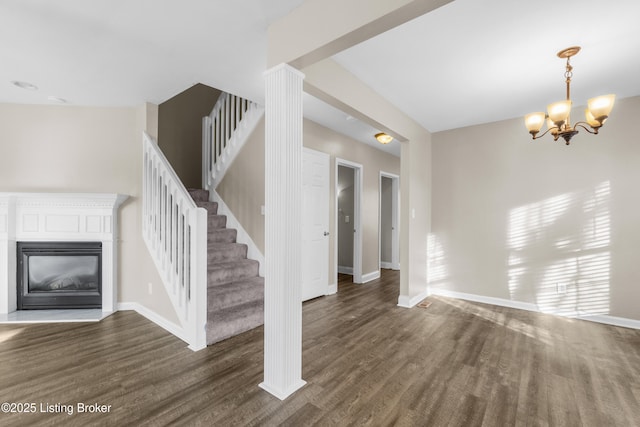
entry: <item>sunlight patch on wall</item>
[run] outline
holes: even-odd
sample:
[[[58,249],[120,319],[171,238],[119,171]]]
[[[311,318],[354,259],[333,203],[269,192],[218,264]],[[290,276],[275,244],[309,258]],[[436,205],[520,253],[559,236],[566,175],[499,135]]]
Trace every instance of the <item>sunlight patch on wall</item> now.
[[[610,214],[609,210],[610,194],[610,182],[606,181],[589,190],[564,194],[510,210],[507,242],[508,248],[508,283],[511,300],[535,302],[541,311],[570,316],[609,314],[610,280]]]
[[[448,275],[444,249],[440,239],[433,233],[429,233],[427,241],[427,282],[431,285],[440,283],[446,279]]]

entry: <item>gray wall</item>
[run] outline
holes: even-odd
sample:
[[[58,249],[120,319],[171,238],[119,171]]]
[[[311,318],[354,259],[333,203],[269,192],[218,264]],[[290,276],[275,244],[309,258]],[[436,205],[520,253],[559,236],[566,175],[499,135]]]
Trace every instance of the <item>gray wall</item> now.
[[[158,118],[158,144],[174,169],[187,188],[201,188],[202,136],[202,118],[210,113],[219,96],[221,91],[202,84],[197,84],[173,97],[159,105]]]
[[[638,266],[638,247],[640,243],[640,191],[640,146],[635,125],[640,115],[640,97],[617,100],[612,115],[598,136],[590,135],[583,131],[567,146],[548,137],[532,142],[520,118],[433,134],[433,159],[432,238],[430,242],[430,287],[535,304],[545,311],[556,313],[603,314],[640,320],[640,270]],[[566,287],[566,293],[557,293],[557,287]]]
[[[337,228],[338,232],[338,267],[349,268],[353,269],[354,233],[354,195],[355,191],[354,182],[355,169],[339,165],[338,168],[338,187],[339,191],[338,198],[338,217],[337,215],[338,224]]]
[[[380,197],[381,203],[381,236],[380,261],[390,263],[392,262],[392,225],[393,227],[392,218],[393,203],[392,194],[392,179],[387,177],[381,176],[381,193]]]

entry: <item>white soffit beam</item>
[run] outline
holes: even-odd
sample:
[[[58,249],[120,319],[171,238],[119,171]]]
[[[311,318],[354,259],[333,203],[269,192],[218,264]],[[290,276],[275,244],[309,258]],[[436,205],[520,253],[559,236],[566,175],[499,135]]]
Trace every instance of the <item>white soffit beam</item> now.
[[[429,138],[429,132],[417,123],[339,64],[331,59],[326,59],[304,69],[305,76],[304,87],[306,92],[368,124],[389,134],[401,142],[412,140],[423,140]]]
[[[268,68],[282,63],[287,63],[299,69],[303,68],[351,47],[451,2],[453,0],[308,0],[289,14],[272,24],[268,30]]]

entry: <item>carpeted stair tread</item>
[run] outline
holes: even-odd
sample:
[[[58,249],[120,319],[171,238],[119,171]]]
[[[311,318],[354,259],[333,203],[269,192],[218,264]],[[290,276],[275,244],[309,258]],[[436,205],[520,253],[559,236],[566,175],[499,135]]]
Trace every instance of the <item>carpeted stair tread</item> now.
[[[191,188],[186,190],[188,191],[188,192],[192,198],[195,202],[204,201],[209,201],[209,192],[208,190],[200,189],[195,189]]]
[[[252,329],[264,323],[264,300],[257,300],[238,305],[233,306],[208,314],[207,327],[207,344],[210,345]]]
[[[208,244],[208,264],[243,259],[247,257],[248,248],[246,244],[234,243],[221,243],[213,242]]]
[[[205,209],[211,214],[217,214],[218,204],[217,202],[207,201],[196,201],[196,205]]]
[[[264,296],[264,278],[258,276],[240,281],[232,282],[209,286],[207,295],[208,303],[208,311],[211,313],[233,306],[242,304],[250,301],[263,300]]]
[[[243,260],[229,261],[208,265],[208,285],[213,285],[242,280],[252,277],[258,276],[259,268],[259,264],[257,261],[249,259],[241,259]]]

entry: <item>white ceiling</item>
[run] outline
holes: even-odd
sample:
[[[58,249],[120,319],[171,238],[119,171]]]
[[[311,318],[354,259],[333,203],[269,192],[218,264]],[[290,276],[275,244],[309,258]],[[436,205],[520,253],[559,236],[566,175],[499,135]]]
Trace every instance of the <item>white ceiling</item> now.
[[[582,45],[583,51],[571,61],[574,66],[572,96],[575,105],[583,105],[590,96],[616,92],[618,98],[640,95],[640,0],[617,0],[605,3],[593,0],[539,0],[535,3],[510,0],[456,0],[442,8],[336,55],[334,59],[432,132],[521,116],[530,111],[543,111],[547,103],[564,98],[564,62],[554,54],[567,46]],[[70,105],[125,106],[162,102],[198,82],[262,102],[264,90],[262,74],[266,64],[266,30],[269,24],[301,4],[304,0],[126,0],[0,0],[0,103],[57,103],[47,99],[48,95],[66,99]],[[307,95],[305,99],[305,116],[363,142],[399,155],[398,141],[383,147],[372,139],[375,129]],[[40,89],[28,92],[9,83],[15,80],[31,82]]]
[[[334,59],[431,132],[518,117],[533,111],[544,111],[547,104],[565,98],[564,61],[556,56],[557,51],[577,44],[583,50],[571,60],[573,66],[572,95],[574,106],[586,104],[587,98],[615,92],[618,98],[640,95],[640,0],[617,0],[606,2],[591,0],[538,0],[534,2],[507,0],[456,0],[432,12],[338,54]]]
[[[262,100],[264,89],[262,74],[266,63],[266,31],[269,24],[297,7],[304,0],[179,0],[0,0],[0,102],[47,103],[47,95],[60,97],[75,105],[122,106],[140,105],[145,102],[160,103],[198,82],[253,99]],[[27,81],[40,87],[37,92],[26,92],[8,84],[13,80]]]

